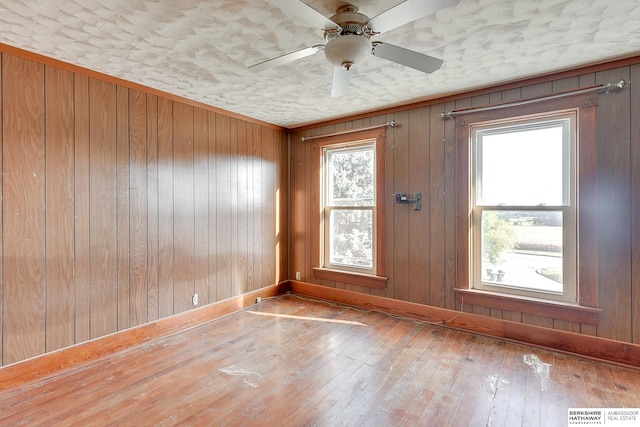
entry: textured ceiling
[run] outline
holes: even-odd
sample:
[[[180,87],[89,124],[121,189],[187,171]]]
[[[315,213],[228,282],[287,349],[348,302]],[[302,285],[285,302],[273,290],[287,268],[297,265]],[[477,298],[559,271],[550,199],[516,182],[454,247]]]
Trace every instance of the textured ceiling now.
[[[323,43],[322,33],[262,0],[15,0],[0,2],[0,42],[21,48],[260,120],[287,127],[292,127],[520,78],[640,53],[640,2],[634,0],[460,0],[436,13],[375,37],[380,40],[443,59],[444,63],[440,70],[428,75],[373,56],[352,68],[349,96],[330,98],[333,68],[320,53],[277,68],[257,73],[248,66],[306,47]],[[363,14],[372,17],[398,4],[399,0],[351,0]],[[304,0],[307,4],[327,16],[333,15],[337,7],[347,2],[338,0]]]

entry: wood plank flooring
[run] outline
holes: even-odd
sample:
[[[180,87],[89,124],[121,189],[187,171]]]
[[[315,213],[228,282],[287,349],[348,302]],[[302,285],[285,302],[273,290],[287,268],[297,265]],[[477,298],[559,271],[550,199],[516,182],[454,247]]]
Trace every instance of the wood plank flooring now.
[[[567,425],[567,410],[571,407],[640,407],[640,371],[431,325],[306,299],[293,295],[282,295],[206,324],[96,360],[79,367],[0,393],[0,425],[67,426],[206,426],[275,425],[300,426],[561,426]]]

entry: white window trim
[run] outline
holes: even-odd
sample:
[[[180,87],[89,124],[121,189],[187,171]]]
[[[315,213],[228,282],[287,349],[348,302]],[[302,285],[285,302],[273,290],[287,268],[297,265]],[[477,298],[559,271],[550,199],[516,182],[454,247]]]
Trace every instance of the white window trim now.
[[[576,213],[577,207],[576,166],[578,161],[576,146],[576,111],[561,111],[540,115],[515,117],[472,125],[470,131],[470,193],[472,210],[471,217],[471,242],[470,246],[471,274],[471,288],[489,292],[577,304],[576,259]],[[482,154],[479,136],[505,133],[511,130],[516,131],[548,127],[555,123],[563,124],[563,164],[563,204],[554,206],[504,205],[478,204],[477,199],[481,182],[481,172],[480,161]],[[563,289],[561,293],[510,286],[483,280],[482,276],[481,223],[482,213],[489,211],[517,211],[517,210],[540,211],[561,211],[563,215]]]
[[[377,234],[376,222],[377,200],[377,191],[375,183],[377,179],[376,160],[376,142],[374,138],[369,140],[358,141],[331,146],[322,147],[322,157],[321,204],[322,214],[321,229],[321,266],[325,268],[354,273],[374,274],[376,270],[377,248]],[[373,153],[374,172],[374,188],[373,205],[358,206],[328,205],[331,178],[327,160],[330,153],[338,152],[361,151],[364,149],[371,149]],[[332,263],[330,255],[331,251],[330,226],[330,217],[333,210],[360,210],[372,212],[372,254],[371,267],[349,265],[338,263]]]

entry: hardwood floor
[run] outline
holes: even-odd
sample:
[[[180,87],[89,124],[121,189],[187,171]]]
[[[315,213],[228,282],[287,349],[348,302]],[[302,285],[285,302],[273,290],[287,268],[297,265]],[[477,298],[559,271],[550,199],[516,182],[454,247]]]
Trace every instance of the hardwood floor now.
[[[206,324],[132,348],[0,393],[0,425],[85,426],[209,425],[374,426],[566,426],[568,407],[640,407],[640,371],[431,325],[287,295],[282,295]]]

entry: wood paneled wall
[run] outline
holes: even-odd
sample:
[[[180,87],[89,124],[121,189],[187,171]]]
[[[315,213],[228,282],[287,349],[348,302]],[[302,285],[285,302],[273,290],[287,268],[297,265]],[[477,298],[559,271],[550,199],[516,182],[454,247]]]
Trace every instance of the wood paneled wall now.
[[[2,224],[0,278],[2,365],[8,364],[191,309],[193,293],[198,293],[201,306],[275,283],[287,277],[287,136],[285,130],[192,105],[92,76],[4,52],[0,57],[0,134],[2,171],[0,220]]]
[[[599,84],[614,83],[621,79],[633,82],[640,81],[640,58],[627,61],[523,82],[421,104],[298,129],[291,136],[291,238],[290,278],[300,271],[302,281],[444,308],[461,310],[523,323],[602,337],[627,342],[640,343],[640,85],[633,83],[622,90],[599,96],[598,117],[598,158],[599,216],[597,234],[598,240],[599,302],[603,311],[596,326],[529,314],[466,304],[462,307],[455,300],[453,290],[456,284],[455,186],[454,122],[440,118],[440,112],[532,98]],[[387,200],[385,204],[388,284],[384,290],[361,287],[351,284],[314,280],[312,273],[312,196],[318,192],[311,185],[314,167],[311,163],[313,141],[300,142],[300,137],[383,123],[394,119],[399,125],[387,131],[386,163],[385,167]],[[410,205],[394,204],[394,193],[411,193],[422,192],[422,211],[414,211]]]

